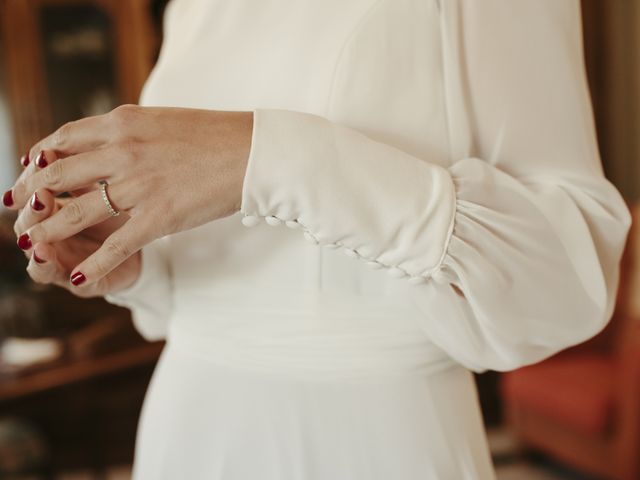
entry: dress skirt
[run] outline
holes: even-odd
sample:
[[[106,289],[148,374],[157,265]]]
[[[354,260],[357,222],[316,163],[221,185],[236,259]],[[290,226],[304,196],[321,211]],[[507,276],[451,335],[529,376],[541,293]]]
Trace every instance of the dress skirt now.
[[[148,389],[139,424],[133,472],[134,480],[190,479],[229,480],[490,480],[495,478],[485,434],[473,374],[459,364],[451,363],[434,371],[390,369],[385,374],[328,375],[301,368],[264,368],[232,360],[243,350],[231,342],[198,342],[197,336],[184,335],[174,329],[161,356]]]

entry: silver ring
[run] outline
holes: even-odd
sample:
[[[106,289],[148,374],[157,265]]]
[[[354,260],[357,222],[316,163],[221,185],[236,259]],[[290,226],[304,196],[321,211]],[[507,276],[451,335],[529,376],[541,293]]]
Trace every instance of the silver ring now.
[[[119,211],[115,210],[109,198],[106,190],[108,185],[106,181],[100,181],[100,187],[101,195],[104,202],[110,215],[114,217],[118,216],[120,213]]]

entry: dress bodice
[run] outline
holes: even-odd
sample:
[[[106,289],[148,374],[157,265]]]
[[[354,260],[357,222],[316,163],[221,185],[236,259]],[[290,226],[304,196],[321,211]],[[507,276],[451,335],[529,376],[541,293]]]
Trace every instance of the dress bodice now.
[[[390,1],[365,0],[320,2],[280,0],[261,2],[239,1],[172,0],[165,18],[165,41],[157,64],[146,84],[141,99],[141,104],[228,110],[251,110],[257,106],[317,113],[423,158],[447,160],[447,145],[437,1],[410,0]],[[357,323],[359,317],[381,319],[367,328],[386,338],[394,332],[405,338],[408,330],[426,344],[427,338],[412,319],[410,299],[405,295],[408,286],[345,255],[342,249],[319,248],[305,241],[304,236],[285,227],[263,224],[251,229],[244,228],[236,214],[168,238],[175,310],[173,322],[201,336],[206,330],[219,337],[222,326],[235,334],[255,335],[255,321],[243,325],[240,318],[248,312],[276,312],[279,319],[294,315],[297,335],[304,315],[328,326],[334,318],[336,331],[344,331],[344,321]],[[264,334],[275,334],[275,324],[267,325]],[[367,182],[367,171],[362,171],[362,181]],[[188,27],[182,20],[189,17]]]
[[[254,112],[253,132],[239,213],[145,245],[140,278],[128,289],[106,298],[132,308],[134,321],[149,338],[177,338],[178,333],[197,338],[203,351],[224,351],[213,341],[234,338],[240,346],[263,344],[280,350],[280,358],[302,358],[290,348],[305,345],[308,352],[367,352],[394,365],[400,353],[415,352],[416,365],[449,358],[475,371],[506,370],[538,361],[597,334],[609,320],[615,304],[621,252],[632,220],[619,191],[605,178],[599,156],[582,53],[579,2],[477,2],[469,0],[299,0],[234,1],[172,0],[165,15],[165,38],[160,57],[142,93],[141,104]],[[307,362],[321,368],[326,361]]]

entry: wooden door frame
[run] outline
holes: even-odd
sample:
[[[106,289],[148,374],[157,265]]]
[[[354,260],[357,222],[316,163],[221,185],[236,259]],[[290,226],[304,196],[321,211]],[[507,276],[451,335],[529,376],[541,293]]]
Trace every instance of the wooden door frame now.
[[[7,94],[15,137],[16,157],[30,148],[34,143],[48,134],[56,127],[53,123],[45,75],[41,33],[36,12],[45,5],[86,4],[98,6],[112,19],[115,55],[116,83],[119,103],[137,103],[143,85],[153,65],[154,47],[154,30],[149,13],[151,0],[0,0],[0,30],[6,50],[4,57],[5,63]]]

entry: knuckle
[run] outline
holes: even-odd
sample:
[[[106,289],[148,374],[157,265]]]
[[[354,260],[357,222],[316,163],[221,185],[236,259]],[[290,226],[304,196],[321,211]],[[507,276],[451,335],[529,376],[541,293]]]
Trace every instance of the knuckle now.
[[[128,258],[131,254],[130,248],[122,241],[113,239],[105,241],[104,246],[105,250],[110,258],[115,258],[121,260]]]
[[[77,225],[82,224],[85,218],[84,210],[80,204],[76,201],[70,201],[60,210],[66,223],[73,225]]]
[[[94,258],[91,262],[91,269],[95,272],[96,276],[100,277],[105,275],[108,273],[108,269],[105,262],[102,260],[98,258]]]
[[[63,161],[58,161],[51,164],[46,168],[42,170],[44,176],[44,180],[47,186],[54,189],[58,189],[62,187],[63,181]]]
[[[129,104],[124,104],[119,106],[114,109],[109,113],[110,119],[116,126],[125,126],[129,124],[132,120],[133,116],[136,114],[139,107],[137,105]]]
[[[28,180],[23,179],[17,181],[12,189],[14,202],[19,203],[22,207],[28,201],[27,194],[27,187],[24,183]]]
[[[139,115],[142,110],[140,106],[132,104],[124,104],[116,108],[107,114],[111,130],[111,140],[112,144],[134,144],[133,140],[135,139],[135,131],[134,127],[139,118]]]
[[[115,260],[116,262],[120,262],[127,258],[130,254],[128,247],[122,242],[115,240],[107,240],[103,245],[103,250],[106,255],[97,255],[92,259],[91,264],[92,269],[98,277],[104,277],[112,270],[108,266],[113,263],[107,260]]]
[[[32,242],[38,242],[46,240],[46,229],[40,224],[36,224],[30,228],[28,233],[30,238],[31,238]]]
[[[63,147],[68,140],[74,123],[73,121],[64,124],[56,130],[53,136],[53,143],[57,148]]]

